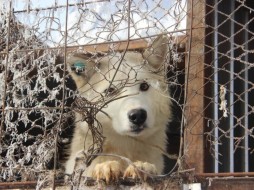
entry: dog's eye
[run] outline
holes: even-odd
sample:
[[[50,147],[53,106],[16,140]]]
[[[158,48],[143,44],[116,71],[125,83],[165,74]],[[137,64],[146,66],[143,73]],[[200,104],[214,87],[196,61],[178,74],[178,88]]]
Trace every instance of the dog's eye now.
[[[116,93],[117,89],[113,88],[115,87],[110,87],[106,89],[105,88],[104,92],[107,96],[112,95]]]
[[[148,83],[146,82],[142,82],[140,85],[140,91],[147,91],[149,88],[150,87]]]

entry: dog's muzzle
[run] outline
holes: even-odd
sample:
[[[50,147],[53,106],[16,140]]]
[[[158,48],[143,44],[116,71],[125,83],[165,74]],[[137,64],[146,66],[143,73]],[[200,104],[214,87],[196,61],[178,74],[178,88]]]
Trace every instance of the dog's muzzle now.
[[[129,121],[132,123],[131,128],[132,132],[136,132],[137,133],[141,131],[146,127],[145,122],[147,118],[147,112],[143,109],[134,109],[130,111],[129,110],[128,115]]]

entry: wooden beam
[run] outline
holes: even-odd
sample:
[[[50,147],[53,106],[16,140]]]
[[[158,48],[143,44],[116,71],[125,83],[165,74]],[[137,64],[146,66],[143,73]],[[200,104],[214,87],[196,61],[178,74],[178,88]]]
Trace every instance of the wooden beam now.
[[[123,51],[126,49],[127,45],[127,41],[122,41],[120,42],[116,42],[108,43],[110,42],[105,43],[101,43],[92,45],[87,45],[68,47],[68,52],[75,51],[78,49],[79,49],[90,52],[107,52],[111,50],[118,51]],[[129,42],[128,50],[142,49],[147,47],[148,44],[147,41],[143,40],[135,40]]]
[[[67,49],[68,52],[75,51],[79,49],[90,52],[107,52],[111,50],[118,51],[123,51],[126,49],[127,45],[127,41],[118,41],[114,42],[108,42],[95,44],[89,45],[72,46],[68,46]],[[132,40],[130,41],[127,49],[130,50],[144,49],[145,48],[148,46],[148,42],[144,39],[140,39],[136,40]],[[186,36],[184,35],[182,36],[178,36],[178,42],[177,44],[179,48],[180,52],[182,52],[185,50]]]
[[[191,55],[186,55],[185,65],[186,77],[186,97],[185,118],[186,124],[184,134],[184,150],[183,154],[185,157],[186,164],[188,168],[194,168],[195,172],[202,173],[204,169],[204,158],[203,135],[203,125],[204,95],[203,91],[204,73],[204,51],[205,29],[204,25],[205,5],[205,0],[188,0],[188,9],[187,28],[191,28],[196,27],[200,29],[191,30],[193,31],[188,30],[187,35],[188,39],[186,43],[186,50],[188,54],[188,50]]]

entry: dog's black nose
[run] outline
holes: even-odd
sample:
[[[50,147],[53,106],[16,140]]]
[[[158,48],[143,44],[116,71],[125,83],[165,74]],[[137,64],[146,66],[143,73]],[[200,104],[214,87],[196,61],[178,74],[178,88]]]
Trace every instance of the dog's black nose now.
[[[129,110],[128,117],[129,117],[129,121],[136,125],[142,125],[146,120],[147,116],[147,112],[143,109],[134,109],[130,111]]]

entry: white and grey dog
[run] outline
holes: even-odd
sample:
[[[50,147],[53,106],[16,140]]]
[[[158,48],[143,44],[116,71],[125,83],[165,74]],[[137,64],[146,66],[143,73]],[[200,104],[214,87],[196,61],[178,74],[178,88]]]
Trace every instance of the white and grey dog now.
[[[135,168],[139,168],[148,173],[155,174],[162,174],[164,166],[162,151],[166,151],[166,126],[171,116],[171,111],[170,107],[171,103],[165,81],[165,67],[169,49],[168,38],[164,35],[159,35],[143,53],[128,51],[124,53],[112,53],[105,56],[97,57],[86,57],[74,56],[70,57],[68,61],[70,72],[78,88],[80,96],[85,98],[90,101],[94,102],[100,99],[113,97],[116,99],[103,107],[102,112],[97,113],[96,118],[102,126],[105,139],[102,147],[104,156],[99,156],[95,158],[86,170],[84,175],[92,177],[96,179],[116,180],[121,176],[134,178],[138,176]],[[82,120],[82,115],[76,112],[76,125],[70,151],[70,156],[66,164],[66,173],[71,175],[74,170],[75,164],[75,159],[78,153],[84,150],[84,147],[89,147],[93,142],[93,138],[86,122]],[[128,158],[134,163],[130,165],[125,161],[118,157],[112,156],[105,156],[105,154],[113,154]]]

